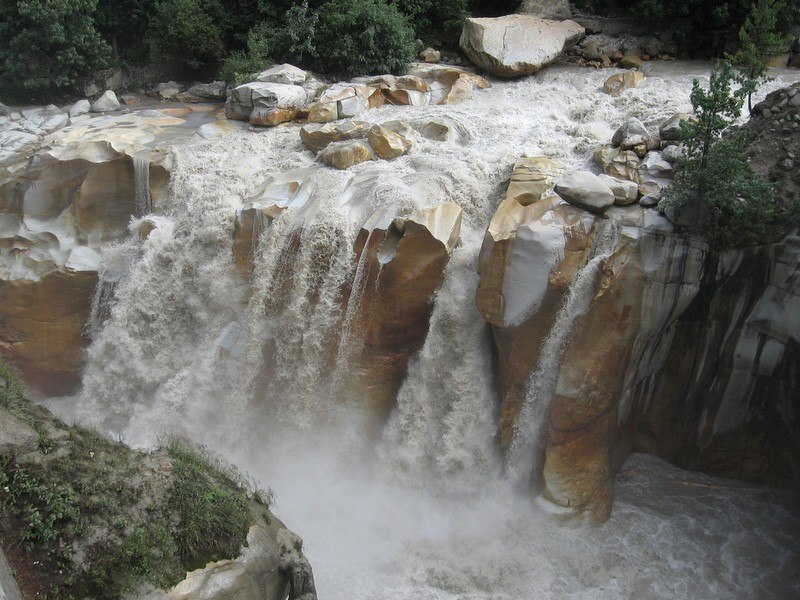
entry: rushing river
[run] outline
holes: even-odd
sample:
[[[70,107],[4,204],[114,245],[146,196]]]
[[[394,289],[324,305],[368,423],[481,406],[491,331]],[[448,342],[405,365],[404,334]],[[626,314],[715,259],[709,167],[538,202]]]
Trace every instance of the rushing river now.
[[[600,91],[609,71],[559,66],[517,82],[498,82],[459,106],[387,107],[362,115],[368,121],[446,119],[456,135],[444,143],[420,138],[411,153],[392,162],[366,162],[344,173],[321,167],[300,143],[297,124],[231,135],[175,149],[170,206],[152,219],[156,227],[144,243],[134,239],[106,248],[103,260],[110,281],[96,303],[88,365],[77,416],[135,444],[148,445],[172,433],[185,435],[230,458],[276,495],[276,513],[304,539],[321,599],[724,598],[800,598],[800,499],[794,495],[681,471],[654,458],[633,455],[616,483],[614,515],[606,525],[591,529],[554,526],[506,477],[496,448],[496,398],[488,329],[474,305],[478,251],[488,223],[518,157],[545,155],[572,169],[588,166],[590,155],[630,116],[653,128],[676,112],[688,112],[692,79],[708,75],[708,65],[699,63],[649,63],[645,82],[615,98]],[[350,345],[360,343],[349,329],[340,332],[339,289],[359,274],[351,248],[362,222],[379,208],[396,215],[445,202],[456,202],[464,212],[461,243],[454,252],[436,301],[427,340],[411,363],[395,409],[378,440],[364,438],[359,411],[341,393]],[[248,290],[231,263],[232,216],[268,177],[300,181],[306,197],[299,208],[285,211],[259,239],[252,289]],[[326,343],[333,336],[342,336],[335,374],[324,369]],[[798,71],[778,71],[757,97],[800,78]],[[370,289],[351,294],[350,302],[360,302]]]

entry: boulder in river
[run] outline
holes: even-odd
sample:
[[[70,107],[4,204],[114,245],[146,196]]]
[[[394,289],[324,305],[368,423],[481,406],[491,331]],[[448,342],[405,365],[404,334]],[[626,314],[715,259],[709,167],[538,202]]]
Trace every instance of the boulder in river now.
[[[459,44],[461,48],[473,63],[490,73],[503,77],[517,77],[535,74],[545,65],[559,56],[561,52],[575,43],[584,33],[584,28],[573,21],[552,21],[528,15],[508,15],[503,17],[493,18],[470,18],[465,21]]]

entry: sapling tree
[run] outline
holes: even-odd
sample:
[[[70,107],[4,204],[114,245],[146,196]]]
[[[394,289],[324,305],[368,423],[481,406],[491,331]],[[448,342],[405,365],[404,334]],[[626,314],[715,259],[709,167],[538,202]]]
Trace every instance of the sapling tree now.
[[[784,7],[784,0],[755,0],[748,15],[739,31],[739,50],[729,57],[738,70],[737,81],[748,90],[747,98],[749,111],[752,115],[752,93],[760,84],[770,80],[767,76],[767,58],[786,50],[788,43],[788,38],[777,31],[778,15]]]
[[[735,119],[739,118],[745,96],[753,91],[754,81],[735,89],[733,85],[736,79],[731,63],[727,61],[720,61],[711,70],[708,90],[703,89],[698,80],[694,80],[690,98],[696,118],[692,120],[686,120],[681,123],[687,157],[691,160],[697,160],[701,166],[705,165],[712,144],[719,139],[722,133]]]
[[[750,168],[744,154],[748,140],[745,132],[740,131],[723,137],[723,132],[740,116],[745,97],[755,89],[756,82],[752,80],[745,85],[735,88],[736,76],[729,61],[721,61],[712,69],[708,91],[695,79],[690,97],[696,118],[681,123],[685,147],[685,157],[679,162],[677,174],[672,186],[667,189],[659,206],[662,209],[693,210],[692,227],[717,248],[752,245],[763,241],[773,225],[776,213],[772,187],[765,179]]]

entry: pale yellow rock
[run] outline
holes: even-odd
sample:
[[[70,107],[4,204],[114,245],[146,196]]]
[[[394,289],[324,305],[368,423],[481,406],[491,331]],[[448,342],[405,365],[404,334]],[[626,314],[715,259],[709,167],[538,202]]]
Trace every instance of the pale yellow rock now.
[[[366,137],[370,127],[370,124],[360,121],[347,121],[339,124],[326,124],[322,125],[314,124],[304,126],[300,130],[300,136],[303,143],[306,147],[315,152],[319,152],[332,142],[362,138]]]
[[[396,79],[395,86],[397,89],[413,90],[425,93],[429,91],[429,87],[428,83],[418,76],[412,75],[404,75]]]
[[[350,141],[334,142],[325,147],[321,154],[322,159],[324,163],[334,168],[341,170],[345,170],[357,164],[375,159],[372,149],[368,143],[362,140],[348,140]]]
[[[603,83],[603,91],[612,95],[617,95],[623,91],[637,86],[645,77],[640,71],[628,71],[618,73],[611,76]]]
[[[634,151],[630,150],[623,151],[617,148],[607,146],[599,149],[593,156],[594,162],[600,166],[605,174],[621,179],[635,181],[637,177],[637,169],[641,163],[640,159]]]
[[[316,102],[311,105],[308,116],[308,121],[312,123],[327,123],[338,119],[337,102]]]
[[[438,63],[441,59],[441,53],[438,51],[430,47],[428,47],[421,51],[419,55],[422,60],[427,63]]]
[[[386,128],[376,125],[371,128],[368,134],[369,143],[377,156],[382,159],[386,160],[390,160],[406,154],[411,148],[412,144],[408,139],[397,133]]]
[[[640,69],[643,65],[644,62],[641,56],[638,52],[628,52],[621,58],[618,64],[620,67],[628,69]]]
[[[263,126],[274,126],[295,119],[299,110],[294,107],[277,107],[262,111],[261,107],[256,107],[252,112],[249,119],[250,125]]]

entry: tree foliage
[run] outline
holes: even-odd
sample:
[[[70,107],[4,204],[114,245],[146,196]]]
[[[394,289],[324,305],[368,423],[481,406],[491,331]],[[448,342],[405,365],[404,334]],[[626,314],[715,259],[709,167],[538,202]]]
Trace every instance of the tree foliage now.
[[[711,71],[708,91],[701,86],[698,80],[694,80],[690,96],[690,100],[696,115],[696,119],[683,121],[681,125],[685,142],[687,156],[701,163],[705,162],[712,144],[719,139],[723,131],[736,119],[740,117],[744,97],[753,90],[753,84],[734,89],[735,76],[730,61],[719,61]]]
[[[319,20],[313,39],[315,51],[309,66],[322,72],[347,78],[359,75],[402,71],[413,57],[413,33],[406,20],[394,5],[389,5],[383,0],[331,0],[320,7],[317,14]]]
[[[110,58],[111,49],[96,30],[93,16],[98,0],[0,0],[0,63],[4,92],[3,96],[27,100],[32,98],[53,99],[73,90],[83,76],[106,66]]]
[[[767,57],[784,52],[788,46],[789,38],[777,32],[778,15],[784,4],[782,0],[756,0],[753,4],[750,12],[739,31],[739,49],[730,58],[739,71],[738,81],[751,90],[748,94],[748,110],[752,115],[752,91],[756,86],[768,81],[767,72]]]
[[[400,13],[406,16],[415,36],[426,42],[430,42],[436,39],[456,46],[464,20],[468,14],[468,0],[394,0],[394,4]]]
[[[752,89],[745,86],[734,89],[735,75],[729,61],[721,61],[711,72],[708,91],[695,80],[690,98],[697,119],[681,122],[686,156],[678,163],[678,171],[672,185],[666,191],[659,207],[664,210],[690,211],[694,230],[705,237],[714,248],[739,247],[763,243],[774,230],[777,212],[772,185],[748,166],[745,154],[748,138],[745,132],[739,131],[723,138],[722,134],[741,113],[744,98]]]

